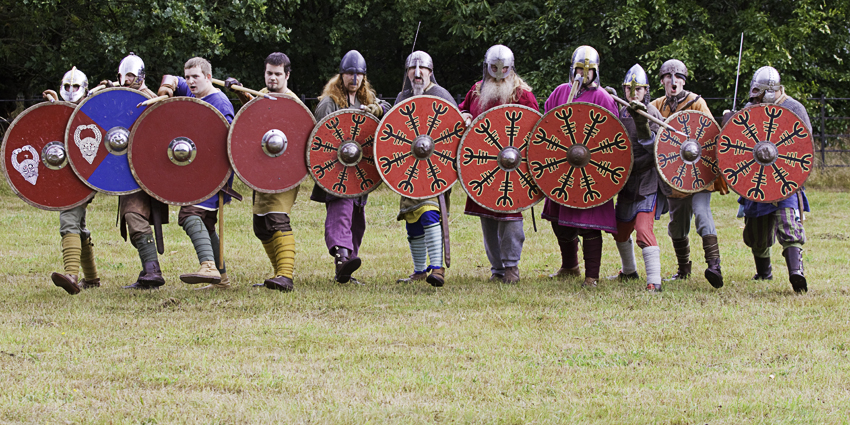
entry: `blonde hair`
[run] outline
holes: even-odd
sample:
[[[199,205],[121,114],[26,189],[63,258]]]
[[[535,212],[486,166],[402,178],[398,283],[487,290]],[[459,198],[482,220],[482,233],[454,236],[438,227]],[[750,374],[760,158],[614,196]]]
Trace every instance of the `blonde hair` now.
[[[532,89],[517,73],[513,73],[513,79],[514,89],[512,94],[507,103],[513,103],[517,102],[523,90],[531,93]],[[474,94],[480,97],[481,93],[481,81],[475,84]],[[485,78],[490,78],[489,76]]]
[[[329,96],[339,108],[344,108],[349,107],[347,91],[344,85],[343,79],[341,74],[337,74],[326,83],[320,96],[319,101]],[[355,95],[362,105],[366,105],[376,103],[377,99],[377,95],[365,75],[362,76],[363,80],[361,85]]]
[[[203,58],[199,57],[193,57],[186,62],[183,69],[188,69],[196,67],[200,68],[204,75],[212,75],[212,68],[211,63],[207,60]]]

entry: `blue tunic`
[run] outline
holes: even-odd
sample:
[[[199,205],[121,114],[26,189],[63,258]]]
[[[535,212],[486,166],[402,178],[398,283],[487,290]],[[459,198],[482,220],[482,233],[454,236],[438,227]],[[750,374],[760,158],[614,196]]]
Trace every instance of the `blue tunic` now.
[[[235,117],[235,112],[232,104],[227,96],[219,90],[215,90],[212,94],[208,95],[201,99],[216,108],[225,118],[230,125]],[[173,95],[178,96],[195,97],[191,92],[188,85],[183,77],[178,77],[178,85]],[[214,210],[218,208],[218,196],[217,194],[195,205],[199,207],[210,210]],[[225,186],[232,187],[234,177],[232,172]],[[223,194],[225,204],[229,203],[231,199],[230,195]]]

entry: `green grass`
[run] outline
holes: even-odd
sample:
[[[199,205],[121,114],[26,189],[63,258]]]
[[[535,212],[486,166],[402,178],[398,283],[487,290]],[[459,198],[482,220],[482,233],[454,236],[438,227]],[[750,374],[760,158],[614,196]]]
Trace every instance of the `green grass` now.
[[[288,294],[250,287],[272,272],[265,253],[251,231],[250,201],[227,208],[226,255],[235,290],[200,294],[178,281],[178,274],[196,270],[197,261],[188,238],[176,224],[176,207],[171,209],[172,224],[166,225],[166,254],[160,258],[168,284],[158,291],[134,292],[119,289],[134,280],[139,270],[138,257],[114,227],[117,197],[97,196],[88,216],[104,286],[72,297],[51,284],[48,273],[61,270],[57,213],[35,210],[2,187],[0,194],[0,423],[465,423],[850,423],[850,316],[847,285],[850,196],[843,192],[810,192],[813,210],[805,222],[808,238],[804,255],[810,293],[794,295],[779,248],[773,248],[774,281],[750,281],[755,266],[741,239],[742,222],[735,218],[735,197],[713,197],[713,209],[718,228],[726,287],[716,291],[701,277],[703,264],[697,235],[692,233],[697,278],[665,286],[663,294],[646,294],[641,283],[602,282],[595,290],[580,289],[578,281],[558,282],[544,277],[559,266],[558,248],[548,223],[538,219],[539,232],[533,233],[529,210],[519,286],[492,285],[477,218],[462,215],[462,190],[454,190],[451,222],[453,263],[444,288],[434,289],[425,283],[395,284],[413,269],[402,224],[395,220],[399,198],[384,187],[369,197],[367,238],[362,249],[363,267],[356,274],[365,287],[332,283],[332,264],[323,242],[324,207],[308,200],[310,185],[304,184],[292,217],[297,240],[296,291]],[[664,217],[656,226],[665,276],[676,268]],[[605,237],[602,276],[617,274],[620,263],[611,237]]]

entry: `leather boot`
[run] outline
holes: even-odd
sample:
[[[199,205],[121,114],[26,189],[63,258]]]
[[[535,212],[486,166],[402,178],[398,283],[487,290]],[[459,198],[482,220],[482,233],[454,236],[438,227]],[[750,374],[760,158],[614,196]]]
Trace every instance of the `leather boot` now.
[[[415,272],[412,274],[407,278],[401,278],[396,281],[396,283],[409,283],[417,281],[426,280],[428,276],[427,272]]]
[[[598,278],[589,277],[585,277],[585,279],[582,283],[581,286],[586,288],[590,288],[597,287],[597,284]]]
[[[609,280],[617,280],[621,282],[627,282],[640,279],[640,275],[637,271],[627,274],[622,272],[622,270],[615,276],[610,276],[606,278]]]
[[[785,257],[790,281],[793,289],[796,293],[807,292],[807,283],[804,272],[801,247],[788,247],[783,252],[783,256]]]
[[[678,268],[677,272],[665,281],[688,279],[690,276],[692,263],[689,259],[690,250],[688,237],[681,239],[672,239],[673,247],[677,258]]]
[[[125,289],[138,289],[142,290],[155,289],[165,284],[165,282],[158,261],[148,261],[143,264],[143,269],[139,274],[137,281],[132,284],[122,287]]]
[[[89,289],[99,287],[101,286],[100,278],[95,278],[90,280],[85,278],[81,280],[80,280],[78,284],[81,288],[82,289]]]
[[[562,267],[558,269],[555,273],[549,275],[550,278],[563,279],[568,279],[582,276],[581,275],[580,268],[579,266],[576,266],[572,268],[566,268]]]
[[[708,267],[705,271],[705,276],[709,283],[715,288],[721,288],[723,285],[723,279],[720,264],[719,248],[716,235],[706,235],[702,237],[705,257]]]
[[[755,280],[772,280],[772,268],[771,261],[770,257],[761,258],[759,257],[754,257],[754,260],[756,268],[756,273],[752,279]]]
[[[180,280],[188,284],[200,284],[198,283],[216,284],[220,283],[222,279],[221,275],[215,265],[214,261],[204,261],[200,263],[200,267],[198,272],[180,275]]]
[[[71,295],[75,295],[81,292],[81,288],[77,285],[77,276],[57,273],[51,273],[51,279],[54,284],[59,287],[63,289]]]
[[[285,232],[277,231],[270,240],[263,242],[263,246],[271,262],[275,274],[273,278],[267,279],[260,286],[264,286],[269,289],[277,290],[288,292],[294,289],[293,275],[295,255],[295,239],[292,231]]]
[[[220,278],[219,282],[210,284],[206,286],[199,288],[194,289],[196,290],[212,290],[217,289],[221,290],[226,289],[231,289],[231,284],[226,272],[224,273],[220,273]]]
[[[511,267],[505,267],[505,275],[502,281],[506,284],[515,284],[519,282],[520,278],[518,266]]]
[[[284,292],[291,292],[294,288],[294,282],[289,278],[285,276],[276,276],[276,277],[264,280],[264,286],[269,289],[278,290]]]
[[[341,247],[336,247],[334,262],[335,266],[335,280],[339,283],[347,283],[351,278],[351,274],[355,272],[361,265],[361,260],[357,257],[352,257],[349,249]]]
[[[425,280],[434,287],[440,287],[444,286],[445,282],[445,268],[436,268],[431,270],[431,274]]]

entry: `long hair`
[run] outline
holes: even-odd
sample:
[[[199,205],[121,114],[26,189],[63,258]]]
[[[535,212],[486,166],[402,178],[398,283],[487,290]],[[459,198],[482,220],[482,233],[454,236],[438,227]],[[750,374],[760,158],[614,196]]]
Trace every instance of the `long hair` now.
[[[513,79],[514,89],[507,103],[513,103],[517,102],[523,90],[526,91],[531,92],[532,88],[517,74],[514,71],[513,75]],[[474,94],[480,98],[481,92],[481,82],[475,84]],[[485,78],[490,78],[489,76]]]
[[[337,74],[327,82],[323,89],[322,93],[319,97],[319,101],[329,96],[339,108],[346,108],[350,106],[348,102],[347,89],[345,88],[343,79],[341,74]],[[375,103],[377,99],[377,94],[364,74],[361,86],[356,93],[356,97],[362,105],[366,105]]]

